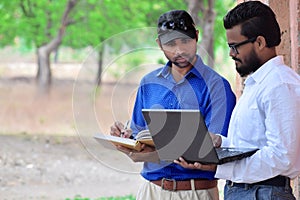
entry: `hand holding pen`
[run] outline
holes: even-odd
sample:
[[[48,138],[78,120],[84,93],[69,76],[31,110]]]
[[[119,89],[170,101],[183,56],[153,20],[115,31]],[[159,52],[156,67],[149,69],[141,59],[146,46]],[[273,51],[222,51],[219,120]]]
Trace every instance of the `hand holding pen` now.
[[[120,137],[129,138],[131,137],[131,132],[132,132],[130,128],[130,120],[127,120],[127,121],[124,126],[123,129],[121,129]]]
[[[128,120],[125,124],[124,126],[121,122],[117,121],[110,127],[110,134],[114,136],[129,138],[131,137],[132,132],[130,128],[129,129],[130,125],[130,120]]]

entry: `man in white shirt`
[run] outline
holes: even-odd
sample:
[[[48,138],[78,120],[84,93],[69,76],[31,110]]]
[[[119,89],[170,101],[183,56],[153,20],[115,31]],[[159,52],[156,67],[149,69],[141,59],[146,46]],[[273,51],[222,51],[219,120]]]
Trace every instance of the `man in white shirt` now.
[[[227,180],[224,190],[224,199],[229,200],[280,199],[294,199],[290,185],[290,179],[296,178],[300,173],[300,76],[284,64],[282,57],[276,55],[275,47],[280,44],[280,29],[273,12],[268,6],[258,1],[248,1],[238,5],[230,11],[224,18],[224,23],[228,44],[230,48],[230,55],[235,62],[237,72],[243,77],[248,76],[245,82],[244,92],[234,108],[231,118],[227,138],[219,136],[212,139],[222,146],[237,147],[252,147],[260,149],[253,155],[244,159],[217,166],[209,165],[202,165],[200,163],[188,164],[182,158],[180,162],[174,161],[186,168],[216,170],[215,177]]]

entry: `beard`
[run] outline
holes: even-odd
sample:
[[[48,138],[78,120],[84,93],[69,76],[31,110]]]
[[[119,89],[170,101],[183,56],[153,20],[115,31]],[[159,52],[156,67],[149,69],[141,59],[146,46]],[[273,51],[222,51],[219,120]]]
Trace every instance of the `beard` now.
[[[188,58],[186,57],[185,56],[184,59],[187,61],[183,62],[177,62],[178,59],[183,59],[183,58],[182,56],[177,56],[179,57],[174,58],[172,62],[174,64],[178,67],[180,68],[184,68],[188,67],[192,64],[193,58],[186,59]]]
[[[239,73],[241,77],[244,77],[254,72],[261,67],[261,63],[257,55],[254,50],[252,50],[249,55],[249,56],[244,59],[244,61],[241,61],[241,60],[234,57],[232,59],[240,63],[239,67],[237,63],[236,64],[236,71]]]

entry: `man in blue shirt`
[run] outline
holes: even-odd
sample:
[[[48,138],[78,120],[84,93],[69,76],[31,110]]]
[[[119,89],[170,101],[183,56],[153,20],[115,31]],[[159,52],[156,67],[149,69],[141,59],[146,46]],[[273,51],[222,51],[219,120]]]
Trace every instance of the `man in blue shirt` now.
[[[134,137],[141,131],[147,129],[141,110],[154,108],[169,109],[197,109],[201,111],[208,129],[211,133],[220,134],[226,137],[230,117],[235,103],[235,97],[227,80],[222,77],[209,67],[204,64],[197,52],[198,31],[191,17],[186,11],[180,10],[173,10],[161,15],[158,21],[158,34],[157,43],[169,61],[165,66],[147,74],[141,81],[138,91],[133,112],[131,125],[132,135]],[[160,161],[154,148],[144,144],[142,152],[134,152],[126,148],[118,146],[118,149],[127,154],[134,162],[144,162],[144,166],[141,174],[147,181],[140,188],[137,194],[137,199],[218,199],[218,195],[217,182],[212,171],[206,171],[186,169],[177,164]],[[111,134],[119,137],[123,128],[122,124],[116,122],[111,128]],[[128,131],[124,136],[129,137]]]

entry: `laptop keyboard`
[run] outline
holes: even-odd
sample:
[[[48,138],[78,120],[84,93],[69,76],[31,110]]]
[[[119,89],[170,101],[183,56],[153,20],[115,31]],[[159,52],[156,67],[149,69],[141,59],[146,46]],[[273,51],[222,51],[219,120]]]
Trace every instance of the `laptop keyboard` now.
[[[242,151],[234,150],[226,148],[216,148],[216,149],[219,159],[221,159],[225,157],[229,157],[238,155],[242,153]]]

